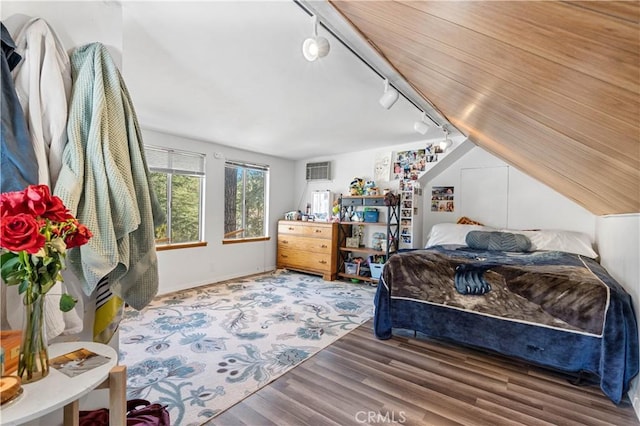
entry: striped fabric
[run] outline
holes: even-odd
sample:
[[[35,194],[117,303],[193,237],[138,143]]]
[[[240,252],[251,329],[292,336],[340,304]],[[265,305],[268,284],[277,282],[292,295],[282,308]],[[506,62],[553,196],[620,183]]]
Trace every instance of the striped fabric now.
[[[468,247],[475,249],[480,249],[496,251],[525,252],[530,250],[531,246],[531,241],[525,235],[503,232],[471,231],[466,235],[466,243]]]
[[[111,292],[109,281],[109,276],[105,276],[98,284],[96,288],[96,299],[95,316],[93,330],[93,341],[107,344],[109,342],[117,329],[122,318],[124,304],[122,299]]]

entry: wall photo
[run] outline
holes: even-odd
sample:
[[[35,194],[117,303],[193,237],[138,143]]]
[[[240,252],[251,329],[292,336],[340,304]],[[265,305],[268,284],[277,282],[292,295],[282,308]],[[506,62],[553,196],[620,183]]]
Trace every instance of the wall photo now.
[[[454,197],[454,186],[432,186],[431,209],[432,212],[455,212]]]
[[[417,180],[419,176],[420,172],[424,172],[427,160],[426,159],[426,149],[419,149],[417,150],[401,151],[397,153],[393,168],[393,179]]]

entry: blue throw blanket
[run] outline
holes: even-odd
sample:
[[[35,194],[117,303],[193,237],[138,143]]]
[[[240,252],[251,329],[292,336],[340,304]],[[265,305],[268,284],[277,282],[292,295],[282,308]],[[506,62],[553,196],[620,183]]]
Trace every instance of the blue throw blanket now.
[[[589,258],[560,252],[509,253],[440,246],[428,249],[401,253],[391,256],[384,268],[375,299],[374,331],[379,339],[391,338],[392,328],[417,330],[427,335],[494,351],[567,372],[589,372],[599,376],[601,389],[615,404],[620,402],[631,381],[638,373],[638,337],[636,320],[630,295],[596,262]],[[473,281],[481,277],[488,285],[488,291],[464,295],[456,291],[456,270]]]

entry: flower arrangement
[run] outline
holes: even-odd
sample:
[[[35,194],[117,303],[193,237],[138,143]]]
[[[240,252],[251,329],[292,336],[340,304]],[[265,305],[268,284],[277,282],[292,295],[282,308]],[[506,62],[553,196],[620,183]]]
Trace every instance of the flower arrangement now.
[[[48,185],[31,185],[22,191],[0,193],[0,247],[1,277],[8,286],[18,285],[18,293],[22,295],[26,313],[26,322],[23,328],[23,336],[19,361],[18,374],[26,381],[33,381],[23,375],[32,373],[37,359],[28,359],[30,353],[39,358],[40,364],[45,363],[47,355],[43,335],[42,313],[44,297],[58,281],[62,281],[61,271],[65,268],[65,256],[68,249],[86,244],[92,236],[91,231],[71,214],[59,197],[51,195]],[[60,299],[60,309],[64,312],[70,311],[75,305],[76,300],[68,294],[63,294]],[[39,367],[46,369],[45,376],[49,369],[48,365]]]

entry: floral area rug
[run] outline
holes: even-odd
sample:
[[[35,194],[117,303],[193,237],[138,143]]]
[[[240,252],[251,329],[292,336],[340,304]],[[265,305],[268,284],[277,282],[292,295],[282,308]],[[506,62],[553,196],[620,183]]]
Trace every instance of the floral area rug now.
[[[192,426],[200,425],[256,391],[372,317],[375,287],[339,281],[328,282],[319,277],[296,273],[280,271],[246,279],[234,280],[170,294],[156,299],[141,312],[127,308],[120,326],[120,359],[127,367],[127,399],[142,398],[168,406],[172,425]]]

